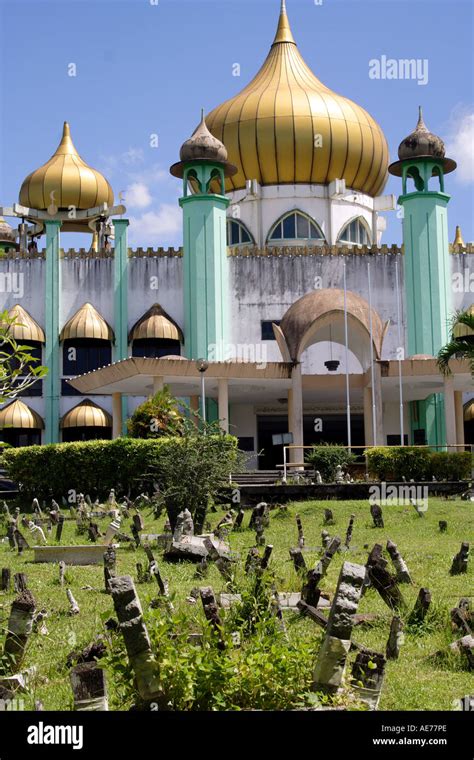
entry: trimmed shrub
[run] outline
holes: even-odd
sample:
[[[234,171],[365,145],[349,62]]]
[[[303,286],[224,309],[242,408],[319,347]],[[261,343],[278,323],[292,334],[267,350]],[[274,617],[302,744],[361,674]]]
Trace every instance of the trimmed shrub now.
[[[437,480],[444,480],[453,481],[470,479],[471,475],[472,461],[472,456],[470,452],[465,451],[459,452],[438,452],[432,453],[430,462],[431,474],[435,476]]]
[[[368,470],[371,477],[384,481],[389,481],[394,480],[394,458],[392,448],[386,447],[373,447],[366,450],[366,454],[368,466]]]
[[[4,461],[3,457],[4,453],[7,449],[11,448],[11,445],[5,442],[1,441],[0,442],[0,466],[4,467]]]
[[[129,437],[145,439],[153,439],[162,437],[179,435],[183,433],[183,417],[179,410],[179,403],[171,394],[166,385],[161,391],[137,407],[127,423]]]
[[[323,481],[328,482],[334,481],[336,472],[337,465],[346,466],[352,463],[356,460],[356,456],[348,451],[345,447],[338,445],[323,444],[314,446],[305,456],[305,461],[313,465],[315,470],[320,472]]]
[[[119,492],[134,495],[140,492],[144,475],[159,468],[160,453],[165,446],[173,444],[173,439],[143,440],[124,438],[113,440],[99,440],[14,448],[7,450],[4,455],[5,466],[9,476],[20,485],[22,493],[30,497],[47,498],[52,496],[57,499],[64,497],[72,490],[100,498],[105,497],[112,487]]]

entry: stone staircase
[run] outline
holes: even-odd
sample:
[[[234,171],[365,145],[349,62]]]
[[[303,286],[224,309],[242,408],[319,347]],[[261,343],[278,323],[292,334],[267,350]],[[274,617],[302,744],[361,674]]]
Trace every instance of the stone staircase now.
[[[282,476],[282,471],[276,470],[251,470],[232,474],[232,482],[237,484],[241,487],[245,486],[264,485],[274,485]]]

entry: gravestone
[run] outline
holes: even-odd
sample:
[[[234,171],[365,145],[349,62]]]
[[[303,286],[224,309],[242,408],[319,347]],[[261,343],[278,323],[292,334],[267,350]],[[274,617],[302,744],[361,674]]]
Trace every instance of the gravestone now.
[[[395,578],[393,578],[387,568],[387,562],[382,556],[382,546],[379,544],[375,544],[369,556],[366,566],[367,579],[365,586],[368,580],[371,584],[390,608],[396,610],[407,607],[399,589]]]
[[[440,520],[438,524],[439,526],[439,531],[443,533],[447,531],[448,524],[447,521],[443,520]]]
[[[374,710],[378,708],[385,675],[386,660],[383,654],[367,649],[363,649],[357,653],[355,661],[352,668],[352,676],[353,682],[352,687],[357,697],[368,705],[369,709]]]
[[[15,593],[20,593],[27,590],[27,577],[25,573],[20,572],[14,574],[14,589]]]
[[[217,647],[222,650],[226,647],[222,636],[222,623],[219,615],[217,602],[213,591],[211,587],[200,587],[200,594],[204,612],[206,618],[210,623],[218,638]]]
[[[65,578],[66,566],[65,562],[61,560],[59,563],[59,582],[62,587],[63,587]]]
[[[467,573],[468,568],[469,556],[469,550],[470,546],[468,542],[462,542],[460,550],[453,559],[450,571],[450,575],[456,575],[460,574]]]
[[[8,592],[10,591],[11,583],[11,570],[7,567],[3,567],[1,574],[1,590]]]
[[[317,608],[321,592],[321,590],[317,587],[320,580],[319,574],[313,569],[308,571],[305,582],[303,585],[301,593],[301,599],[308,605],[312,607]]]
[[[303,548],[305,543],[305,539],[303,529],[302,522],[299,514],[296,514],[295,518],[296,520],[298,535],[298,546],[301,550]]]
[[[431,603],[431,592],[426,588],[420,588],[420,590],[414,607],[408,619],[409,624],[418,623],[422,623],[424,620],[429,610]]]
[[[258,549],[255,547],[251,547],[248,553],[245,564],[245,573],[250,574],[256,571],[256,570],[260,565],[260,555]]]
[[[24,590],[16,597],[11,606],[7,632],[4,647],[4,658],[0,668],[1,675],[15,674],[19,669],[23,660],[28,640],[32,630],[33,623],[36,606],[35,599],[29,590]]]
[[[305,615],[309,617],[318,625],[324,629],[328,628],[327,627],[327,618],[315,607],[308,604],[305,600],[302,599],[297,602],[297,607],[302,615]]]
[[[108,711],[108,703],[105,670],[99,666],[96,662],[86,662],[77,665],[70,671],[70,679],[74,700],[74,711]]]
[[[406,564],[397,547],[397,545],[388,539],[386,547],[390,556],[396,572],[396,578],[398,583],[411,583],[411,578]]]
[[[321,558],[317,563],[315,567],[315,572],[318,577],[318,584],[323,577],[324,577],[326,573],[330,563],[338,550],[341,544],[341,539],[337,536],[330,540],[330,542],[326,549]]]
[[[370,508],[370,512],[373,520],[373,524],[375,528],[384,528],[384,523],[382,510],[380,506],[376,504],[371,504]]]
[[[244,510],[240,509],[237,514],[234,525],[234,529],[237,529],[241,527],[245,514]]]
[[[150,639],[143,618],[142,608],[132,578],[128,576],[121,576],[110,579],[109,586],[119,624],[124,640],[130,664],[134,671],[138,690],[142,700],[151,701],[159,697],[161,693],[158,668],[152,652]]]
[[[461,630],[463,634],[468,635],[473,633],[472,627],[473,625],[473,616],[470,609],[470,601],[466,598],[462,598],[456,607],[452,609],[450,615],[453,626]]]
[[[105,589],[106,593],[110,593],[109,588],[109,583],[110,579],[116,576],[116,550],[112,546],[108,546],[104,554],[104,579]]]
[[[306,563],[302,552],[300,548],[293,548],[289,550],[290,556],[293,562],[296,572],[307,572]]]
[[[180,542],[183,536],[194,536],[194,524],[191,513],[187,508],[181,512],[177,516],[175,528],[173,536],[173,542]]]
[[[15,540],[18,550],[18,555],[22,554],[23,551],[30,548],[28,543],[17,527],[14,532],[14,536]]]
[[[17,546],[15,538],[15,526],[14,522],[12,522],[8,525],[7,530],[7,536],[9,543],[10,549],[16,550]]]
[[[94,543],[95,543],[99,540],[100,536],[100,532],[97,524],[92,522],[89,523],[88,532],[88,536],[90,540]]]
[[[404,625],[402,619],[398,616],[393,616],[391,624],[389,636],[386,646],[386,656],[387,660],[392,659],[398,659],[401,646],[404,642],[404,635],[403,631]]]
[[[322,530],[321,534],[321,538],[322,544],[323,549],[327,549],[330,543],[331,539],[330,535],[327,530]]]
[[[351,514],[346,534],[344,545],[347,549],[349,548],[352,538],[354,524],[355,518],[355,514]]]
[[[465,659],[467,669],[471,671],[474,670],[474,636],[468,634],[459,639],[451,644],[450,649],[453,653],[462,655]]]
[[[226,582],[232,582],[233,575],[232,570],[232,564],[230,559],[221,556],[213,543],[209,537],[204,538],[204,545],[208,553],[208,559],[214,562],[220,573]]]
[[[71,590],[68,588],[66,592],[68,600],[70,605],[69,614],[70,616],[76,615],[80,613],[80,609],[78,604],[73,595]]]
[[[273,545],[268,544],[270,545],[266,545],[263,556],[260,563],[260,569],[261,571],[265,571],[268,567],[269,563],[273,550]]]
[[[320,485],[321,483],[322,485],[323,481],[319,470],[315,470],[315,474],[314,472],[316,484]]]
[[[313,690],[331,694],[336,693],[341,686],[344,677],[347,655],[350,649],[353,624],[353,617],[357,610],[365,575],[365,566],[344,562],[341,569],[337,586],[326,627],[325,638],[318,654],[314,672]]]
[[[331,525],[335,524],[335,522],[332,510],[328,508],[327,507],[324,511],[324,525]]]
[[[56,530],[56,535],[55,537],[57,542],[60,543],[62,535],[62,533],[64,525],[64,516],[60,513],[58,520]]]
[[[120,530],[120,520],[118,519],[116,520],[112,520],[107,529],[104,541],[104,545],[110,545],[116,535]]]
[[[39,525],[35,525],[31,520],[28,524],[28,527],[33,535],[38,534],[43,544],[47,544],[47,540],[43,530],[42,529]]]

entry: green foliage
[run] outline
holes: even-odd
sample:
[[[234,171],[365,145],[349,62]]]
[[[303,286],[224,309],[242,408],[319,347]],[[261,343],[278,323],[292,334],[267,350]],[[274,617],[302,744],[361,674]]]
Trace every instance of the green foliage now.
[[[453,481],[470,479],[471,475],[472,461],[472,456],[470,452],[465,451],[459,452],[436,452],[431,454],[431,474],[435,476],[438,480],[444,480]]]
[[[0,403],[14,399],[23,390],[27,389],[47,373],[47,368],[42,366],[33,366],[39,360],[32,356],[30,346],[19,344],[11,334],[11,329],[13,325],[21,326],[16,317],[10,317],[6,309],[0,313]]]
[[[452,358],[465,359],[469,364],[471,373],[474,379],[474,343],[473,339],[474,331],[474,312],[472,308],[464,311],[460,311],[453,315],[451,322],[451,338],[449,342],[439,350],[437,357],[437,362],[439,370],[445,375],[452,374],[449,363]],[[456,335],[456,327],[463,326],[467,328],[464,335]]]
[[[314,466],[315,470],[319,470],[323,481],[328,482],[334,481],[337,465],[344,467],[354,462],[356,458],[354,454],[350,453],[345,447],[338,445],[323,444],[321,445],[316,445],[305,455],[305,461],[310,463]]]
[[[431,479],[433,474],[439,480],[462,480],[470,477],[471,463],[471,454],[467,452],[433,452],[426,448],[407,446],[403,447],[374,447],[366,450],[369,471],[371,476],[383,481],[401,481],[404,475],[405,479],[423,480]]]
[[[165,436],[172,436],[181,434],[183,430],[183,416],[180,412],[178,402],[171,394],[166,385],[162,390],[136,408],[127,424],[129,436],[133,438],[150,439],[159,438]]]
[[[5,442],[1,441],[0,442],[0,466],[4,465],[3,455],[5,451],[9,448],[11,448],[11,445]]]

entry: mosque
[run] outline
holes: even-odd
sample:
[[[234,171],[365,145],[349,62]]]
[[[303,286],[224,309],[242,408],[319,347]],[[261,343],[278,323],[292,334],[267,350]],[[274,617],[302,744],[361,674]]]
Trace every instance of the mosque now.
[[[440,138],[428,131],[421,110],[415,129],[399,144],[397,161],[390,162],[388,145],[381,127],[363,107],[325,86],[306,64],[292,34],[283,0],[275,36],[262,67],[242,91],[204,116],[169,171],[182,185],[183,248],[129,249],[125,206],[115,204],[111,184],[78,154],[67,122],[53,157],[23,180],[17,203],[1,208],[0,233],[0,307],[18,318],[11,332],[48,367],[48,374],[0,410],[0,435],[14,445],[117,437],[126,433],[126,419],[137,405],[165,384],[194,410],[201,406],[208,419],[218,419],[222,428],[237,436],[252,469],[270,469],[282,460],[282,441],[293,442],[292,461],[301,460],[301,446],[324,441],[356,446],[410,444],[454,447],[474,442],[474,389],[468,363],[454,358],[450,377],[440,376],[434,356],[450,338],[452,314],[472,306],[470,289],[453,288],[453,278],[468,282],[474,247],[464,242],[458,227],[453,245],[448,240],[446,176],[457,168]],[[386,222],[381,212],[396,212],[398,202],[403,214],[403,247],[382,242]],[[90,250],[61,248],[61,236],[71,230],[91,233]],[[388,172],[400,178],[400,198],[383,194]],[[467,329],[457,324],[456,335]]]

